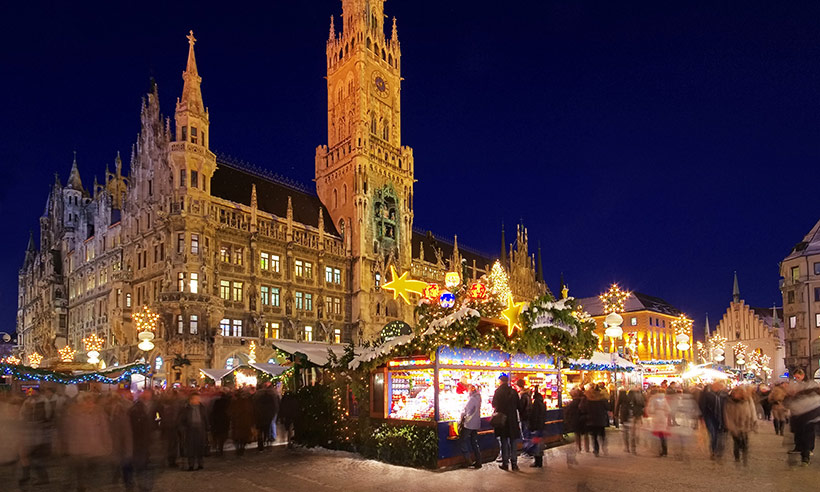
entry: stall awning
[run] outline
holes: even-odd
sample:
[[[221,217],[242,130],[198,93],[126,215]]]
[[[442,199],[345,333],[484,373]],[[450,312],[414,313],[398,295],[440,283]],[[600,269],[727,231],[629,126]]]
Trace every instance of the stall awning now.
[[[585,359],[569,359],[570,369],[610,371],[616,370],[623,371],[631,371],[636,369],[636,365],[617,354],[612,353],[594,352],[591,358]]]
[[[206,376],[215,381],[220,381],[228,374],[234,370],[232,369],[223,369],[204,368],[199,370]]]
[[[272,376],[279,376],[289,368],[287,368],[277,364],[265,363],[249,363],[248,365],[253,368]]]
[[[298,353],[304,353],[310,363],[320,366],[325,366],[328,362],[328,350],[330,350],[339,358],[343,357],[346,345],[342,344],[332,344],[317,342],[297,342],[276,340],[272,342],[272,345],[284,352],[292,355]]]

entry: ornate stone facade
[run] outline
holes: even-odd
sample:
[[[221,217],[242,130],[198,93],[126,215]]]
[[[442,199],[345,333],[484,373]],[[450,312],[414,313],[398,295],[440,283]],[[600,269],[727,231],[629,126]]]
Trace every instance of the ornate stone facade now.
[[[53,360],[65,343],[82,352],[82,339],[94,332],[106,340],[103,359],[108,364],[130,362],[142,357],[155,366],[158,376],[188,385],[198,377],[198,369],[247,360],[248,344],[257,343],[257,361],[266,361],[273,353],[273,339],[325,342],[343,342],[374,338],[385,324],[398,319],[413,323],[413,306],[399,304],[380,288],[391,265],[425,279],[438,280],[447,269],[460,268],[466,278],[476,278],[489,271],[493,259],[413,228],[413,150],[401,144],[400,99],[400,49],[395,19],[389,40],[384,34],[383,0],[343,0],[343,31],[337,34],[332,22],[327,46],[328,144],[317,148],[315,158],[316,194],[282,179],[215,154],[210,148],[210,116],[204,103],[191,32],[182,93],[176,104],[173,125],[161,115],[157,86],[153,82],[140,111],[141,129],[131,155],[130,172],[125,177],[118,155],[114,172],[106,171],[105,183],[84,189],[75,157],[67,185],[55,180],[41,222],[40,249],[30,242],[19,278],[18,332],[24,353],[38,352]],[[519,235],[510,267],[514,284],[530,295],[544,284],[536,281],[525,232]],[[131,315],[145,305],[162,315],[153,352],[141,353]]]

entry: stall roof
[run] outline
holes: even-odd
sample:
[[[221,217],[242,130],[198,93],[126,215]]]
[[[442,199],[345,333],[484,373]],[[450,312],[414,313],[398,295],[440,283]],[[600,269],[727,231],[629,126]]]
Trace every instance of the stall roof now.
[[[635,369],[637,366],[633,363],[616,354],[610,354],[596,351],[589,359],[570,359],[569,361],[571,365],[585,365],[606,366],[608,367],[628,370]],[[614,355],[616,357],[614,362],[612,356]]]
[[[228,374],[234,370],[232,369],[222,369],[208,368],[204,368],[199,370],[208,377],[216,381],[220,381]]]
[[[302,353],[307,356],[308,361],[319,366],[325,366],[328,362],[328,350],[330,350],[339,358],[343,357],[346,345],[342,344],[331,344],[319,342],[303,342],[283,341],[277,340],[272,342],[275,347],[289,354]]]
[[[288,369],[278,364],[264,363],[249,363],[248,365],[253,368],[265,373],[273,376],[277,376],[281,374]]]

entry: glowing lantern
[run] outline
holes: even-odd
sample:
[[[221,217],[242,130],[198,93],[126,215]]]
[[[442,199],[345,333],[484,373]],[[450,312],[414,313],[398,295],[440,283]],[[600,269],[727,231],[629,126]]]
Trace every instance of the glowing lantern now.
[[[438,284],[434,283],[429,283],[425,288],[423,292],[423,297],[432,300],[438,300],[441,294],[441,289]]]
[[[472,299],[477,300],[482,300],[486,299],[487,295],[487,288],[483,283],[475,282],[470,286],[469,291],[469,295]]]
[[[142,311],[134,313],[132,316],[137,326],[138,336],[139,340],[141,340],[137,347],[146,352],[151,350],[155,347],[152,341],[154,338],[154,330],[156,329],[159,317],[159,314],[152,312],[148,307],[144,305]]]
[[[104,340],[96,335],[96,333],[92,333],[91,335],[83,339],[82,341],[85,347],[88,358],[88,363],[95,364],[99,363],[99,356],[104,344]]]
[[[448,309],[453,307],[455,303],[455,297],[452,293],[445,291],[440,295],[439,299],[439,303],[442,308]]]
[[[623,323],[623,318],[616,312],[611,312],[605,319],[605,323],[607,327],[605,331],[605,335],[611,338],[618,338],[622,336],[623,330],[620,325]]]
[[[454,272],[447,272],[445,275],[445,284],[447,288],[452,289],[458,286],[462,282],[458,273],[453,271]]]

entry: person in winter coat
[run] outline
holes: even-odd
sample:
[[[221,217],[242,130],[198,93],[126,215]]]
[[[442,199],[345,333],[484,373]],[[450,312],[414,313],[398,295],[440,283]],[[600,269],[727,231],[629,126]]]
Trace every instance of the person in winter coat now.
[[[299,412],[299,406],[298,401],[292,391],[287,391],[283,396],[280,405],[278,419],[282,423],[286,436],[287,444],[288,448],[293,448],[293,438],[296,419]]]
[[[78,398],[78,402],[68,410],[67,421],[67,448],[72,463],[71,467],[74,474],[74,482],[77,490],[87,490],[89,481],[95,480],[97,476],[97,468],[107,460],[112,452],[112,444],[108,418],[102,407],[97,400],[97,396],[90,393],[83,393]]]
[[[616,404],[615,414],[620,422],[624,440],[624,450],[628,453],[636,454],[637,446],[637,427],[640,423],[645,405],[642,393],[636,388],[628,389],[622,388],[619,393]]]
[[[151,490],[153,486],[153,478],[149,469],[151,449],[154,445],[156,426],[156,410],[153,400],[153,392],[148,389],[142,392],[137,400],[128,411],[129,429],[131,433],[132,455],[132,462],[134,477],[141,491]],[[126,482],[126,488],[129,489],[130,484]]]
[[[742,457],[744,466],[748,463],[748,432],[755,430],[756,420],[756,415],[755,408],[751,399],[744,388],[740,387],[734,387],[726,401],[724,413],[725,417],[725,426],[733,440],[733,453],[736,462],[740,462]]]
[[[179,455],[179,412],[183,405],[182,397],[173,389],[170,393],[166,393],[161,399],[158,406],[158,410],[160,418],[160,434],[165,446],[167,465],[173,468],[177,468],[177,458]]]
[[[651,392],[646,408],[646,412],[651,422],[651,428],[653,435],[659,438],[661,448],[658,456],[665,457],[668,453],[667,439],[669,435],[669,428],[671,416],[671,409],[667,400],[667,396],[663,390],[655,388]]]
[[[701,396],[701,400],[700,404],[702,416],[710,438],[710,445],[711,459],[720,459],[723,453],[725,429],[724,410],[727,397],[723,381],[715,381],[710,388],[704,390]]]
[[[187,458],[189,471],[193,471],[196,464],[197,470],[203,469],[203,456],[208,444],[207,442],[208,422],[208,412],[202,404],[198,393],[192,393],[188,399],[188,403],[183,409],[180,416],[180,425],[185,445],[185,453]]]
[[[527,386],[524,378],[520,378],[515,381],[514,389],[518,392],[518,417],[520,424],[523,444],[522,449],[524,453],[531,454],[531,438],[529,426],[529,414],[532,402],[531,392]]]
[[[530,466],[539,468],[543,467],[543,442],[544,432],[546,425],[546,408],[543,396],[538,390],[537,385],[532,392],[532,401],[529,413],[529,427],[533,442],[533,446],[532,453],[534,457],[534,463]]]
[[[275,412],[275,401],[273,391],[269,382],[265,386],[256,392],[253,397],[254,415],[257,434],[257,449],[260,453],[264,450],[266,441],[268,440],[268,435]]]
[[[232,430],[232,439],[236,447],[237,455],[243,455],[247,444],[252,438],[254,419],[254,414],[253,403],[247,391],[243,389],[238,391],[231,401],[229,410]]]
[[[563,416],[563,421],[564,433],[574,433],[577,452],[582,451],[582,437],[585,442],[585,447],[588,452],[589,446],[589,442],[586,430],[585,420],[582,420],[580,405],[583,399],[583,393],[581,389],[576,388],[570,391],[571,401],[564,409]],[[574,463],[574,456],[568,455],[568,460]]]
[[[520,428],[518,418],[518,410],[519,398],[518,394],[509,384],[509,376],[502,374],[499,378],[500,383],[493,396],[492,404],[495,411],[500,414],[504,415],[504,424],[494,428],[494,434],[501,440],[502,464],[498,466],[503,470],[508,470],[511,465],[512,470],[518,470],[517,457],[517,451],[515,448],[515,441],[521,438]]]
[[[581,401],[579,407],[582,414],[586,414],[587,420],[586,424],[593,441],[593,451],[595,456],[598,457],[602,447],[606,453],[605,428],[609,423],[609,393],[601,386],[594,386],[585,393],[585,399]]]
[[[461,431],[461,450],[465,460],[465,466],[470,465],[470,458],[469,451],[471,448],[474,458],[472,465],[475,468],[482,468],[482,463],[478,439],[478,432],[481,427],[481,395],[478,389],[475,385],[470,385],[468,401],[461,415],[462,428]]]
[[[229,410],[231,402],[231,394],[227,391],[223,390],[220,394],[214,401],[212,406],[210,419],[211,431],[216,449],[219,456],[222,456],[224,451],[224,445],[227,439],[230,428],[230,421]]]
[[[773,423],[776,435],[784,436],[785,426],[788,416],[788,410],[785,405],[784,402],[787,396],[788,395],[784,384],[781,383],[773,387],[768,397],[771,409]]]
[[[800,452],[803,466],[808,465],[815,446],[816,432],[816,427],[820,422],[820,389],[816,384],[805,382],[805,372],[801,369],[797,369],[794,373],[795,381],[789,388],[790,397],[786,401],[786,405],[789,409],[791,429],[794,434],[795,452]]]

